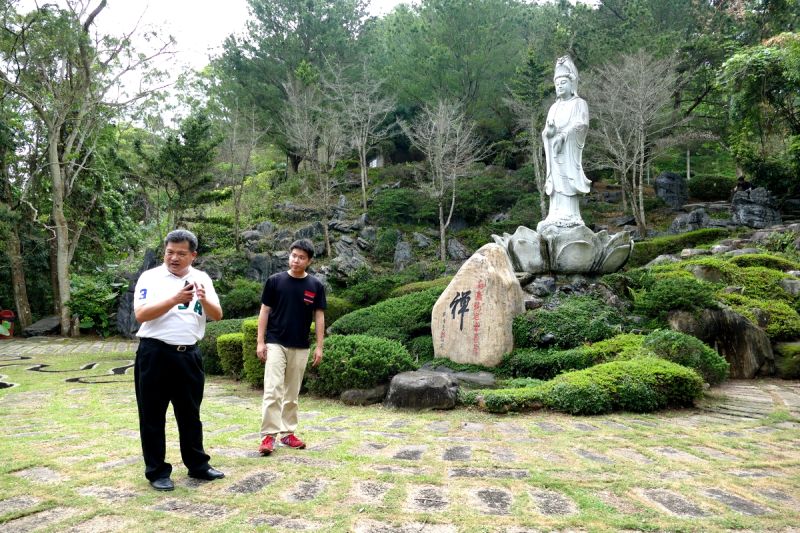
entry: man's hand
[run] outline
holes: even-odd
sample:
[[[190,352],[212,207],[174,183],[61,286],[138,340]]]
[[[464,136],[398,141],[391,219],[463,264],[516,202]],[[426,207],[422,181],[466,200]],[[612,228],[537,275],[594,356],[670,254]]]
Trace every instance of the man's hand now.
[[[173,298],[177,304],[188,305],[193,300],[195,287],[193,283],[187,283]]]
[[[259,360],[263,362],[266,362],[267,357],[267,353],[266,344],[263,342],[257,342],[256,354]]]
[[[312,365],[313,367],[317,367],[320,363],[322,359],[323,356],[323,352],[322,347],[323,346],[317,345],[314,351],[314,356]]]

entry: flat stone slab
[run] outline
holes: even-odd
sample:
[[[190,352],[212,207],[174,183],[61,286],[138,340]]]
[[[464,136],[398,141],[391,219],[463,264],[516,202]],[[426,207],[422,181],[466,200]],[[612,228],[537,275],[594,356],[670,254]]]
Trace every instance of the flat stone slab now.
[[[578,513],[578,508],[574,501],[565,495],[554,491],[537,489],[532,489],[529,492],[537,512],[545,516],[570,516]]]
[[[715,459],[726,461],[735,461],[739,460],[739,458],[731,454],[721,451],[717,449],[705,446],[692,446],[692,450],[698,452],[698,453],[707,455]]]
[[[134,521],[121,516],[106,515],[96,516],[67,530],[67,533],[111,533],[121,531],[125,531],[133,528],[137,525]]]
[[[587,460],[604,464],[612,464],[615,462],[607,457],[599,453],[584,449],[576,448],[573,452]]]
[[[416,461],[421,460],[423,453],[427,450],[427,446],[408,446],[402,448],[396,452],[393,456],[394,459],[407,460],[411,460]]]
[[[756,503],[726,491],[714,488],[710,488],[703,491],[704,496],[717,500],[733,510],[742,514],[752,516],[760,516],[768,513],[769,510]]]
[[[57,507],[29,515],[13,520],[3,524],[3,533],[25,533],[53,525],[57,523],[70,518],[79,513],[78,509],[66,507]]]
[[[139,495],[135,491],[109,486],[89,486],[78,489],[78,493],[84,496],[93,497],[104,501],[113,503],[127,501]]]
[[[377,504],[382,502],[387,493],[393,486],[392,484],[378,481],[362,481],[356,483],[353,487],[351,495],[354,500],[362,503]]]
[[[124,458],[112,460],[104,462],[97,464],[95,468],[99,470],[109,470],[115,468],[136,464],[144,464],[144,461],[142,457],[137,455],[138,456],[131,456]]]
[[[562,427],[556,424],[548,422],[537,422],[536,425],[542,430],[548,432],[554,433],[558,433],[563,431]]]
[[[471,467],[467,468],[451,468],[448,472],[449,477],[456,478],[497,478],[520,479],[529,477],[529,472],[523,469],[485,468],[476,468]]]
[[[636,491],[658,509],[669,514],[682,517],[696,517],[696,518],[709,516],[709,513],[682,496],[666,489],[646,489]]]
[[[406,504],[406,508],[412,512],[434,512],[443,511],[449,506],[449,501],[443,488],[431,485],[424,485],[412,488],[409,492]]]
[[[395,525],[383,522],[372,520],[358,520],[353,527],[353,533],[418,533],[422,532],[427,533],[458,533],[458,529],[454,525],[446,524],[436,524],[413,522],[401,525]]]
[[[227,492],[242,494],[249,494],[259,492],[265,487],[273,483],[279,478],[278,474],[271,472],[259,472],[248,476],[228,487]]]
[[[47,467],[34,467],[22,470],[13,473],[14,476],[39,484],[56,484],[65,481],[67,477],[56,471]]]
[[[177,499],[169,499],[149,508],[153,510],[161,511],[199,518],[206,519],[220,519],[228,516],[234,512],[230,509],[220,505],[198,503]]]
[[[650,448],[650,450],[664,457],[671,459],[689,462],[704,462],[703,460],[696,456],[675,448],[667,446],[659,447]]]
[[[578,423],[573,423],[572,426],[577,430],[585,432],[592,432],[597,431],[600,429],[599,428],[593,425],[587,423],[577,422]]]
[[[609,491],[602,491],[595,493],[595,497],[618,512],[624,514],[634,514],[639,512],[642,510],[634,504],[630,499],[621,496]]]
[[[466,446],[457,446],[446,449],[441,458],[446,461],[469,461],[472,455],[472,451],[470,447]]]
[[[255,527],[259,527],[268,526],[273,528],[277,528],[288,531],[312,531],[321,529],[323,524],[303,519],[287,517],[276,515],[270,516],[261,516],[250,519],[248,523]]]
[[[311,501],[323,493],[329,482],[321,479],[313,479],[315,480],[302,481],[298,483],[287,494],[283,495],[283,500],[294,503]]]
[[[622,458],[630,460],[640,464],[652,464],[654,461],[648,457],[641,453],[633,449],[629,448],[616,448],[609,450],[611,453]]]
[[[247,449],[241,448],[213,448],[208,452],[213,457],[219,456],[233,458],[258,458],[262,457],[261,455],[255,447],[252,447]]]
[[[449,421],[437,421],[432,423],[431,423],[426,427],[427,431],[437,433],[444,433],[449,431],[451,426]]]
[[[413,476],[418,475],[425,475],[429,472],[425,468],[417,467],[411,467],[392,465],[374,465],[371,470],[382,474],[405,475]]]
[[[18,496],[0,500],[0,515],[2,515],[31,508],[41,503],[41,499],[30,496]]]
[[[510,490],[503,488],[493,487],[491,488],[481,488],[470,491],[470,498],[479,511],[484,514],[493,515],[508,515],[514,500],[513,495]]]

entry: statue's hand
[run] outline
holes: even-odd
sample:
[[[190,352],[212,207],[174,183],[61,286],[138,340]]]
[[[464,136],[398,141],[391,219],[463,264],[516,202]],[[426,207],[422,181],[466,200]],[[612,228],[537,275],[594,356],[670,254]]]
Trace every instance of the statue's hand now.
[[[555,138],[553,145],[555,153],[561,153],[565,140],[564,136],[560,135]]]
[[[555,134],[556,130],[554,120],[551,119],[551,120],[546,123],[545,133],[547,137],[551,137]]]

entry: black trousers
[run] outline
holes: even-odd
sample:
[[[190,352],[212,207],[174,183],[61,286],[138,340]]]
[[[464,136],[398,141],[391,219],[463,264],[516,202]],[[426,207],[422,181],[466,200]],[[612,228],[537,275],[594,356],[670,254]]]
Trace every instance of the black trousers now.
[[[145,476],[150,481],[170,476],[173,466],[165,461],[166,445],[165,431],[166,413],[169,403],[172,403],[178,429],[182,461],[190,472],[201,472],[209,468],[209,456],[204,452],[202,429],[199,412],[204,390],[204,373],[201,355],[197,346],[186,347],[185,351],[179,351],[176,347],[155,339],[142,338],[137,351],[134,369],[135,388],[139,417],[140,434],[145,465]]]

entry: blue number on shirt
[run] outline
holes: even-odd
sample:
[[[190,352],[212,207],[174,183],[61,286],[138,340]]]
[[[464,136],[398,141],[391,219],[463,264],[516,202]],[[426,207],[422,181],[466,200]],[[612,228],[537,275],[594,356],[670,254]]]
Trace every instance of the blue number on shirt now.
[[[146,299],[147,291],[146,287],[139,290],[139,299],[142,300]]]

